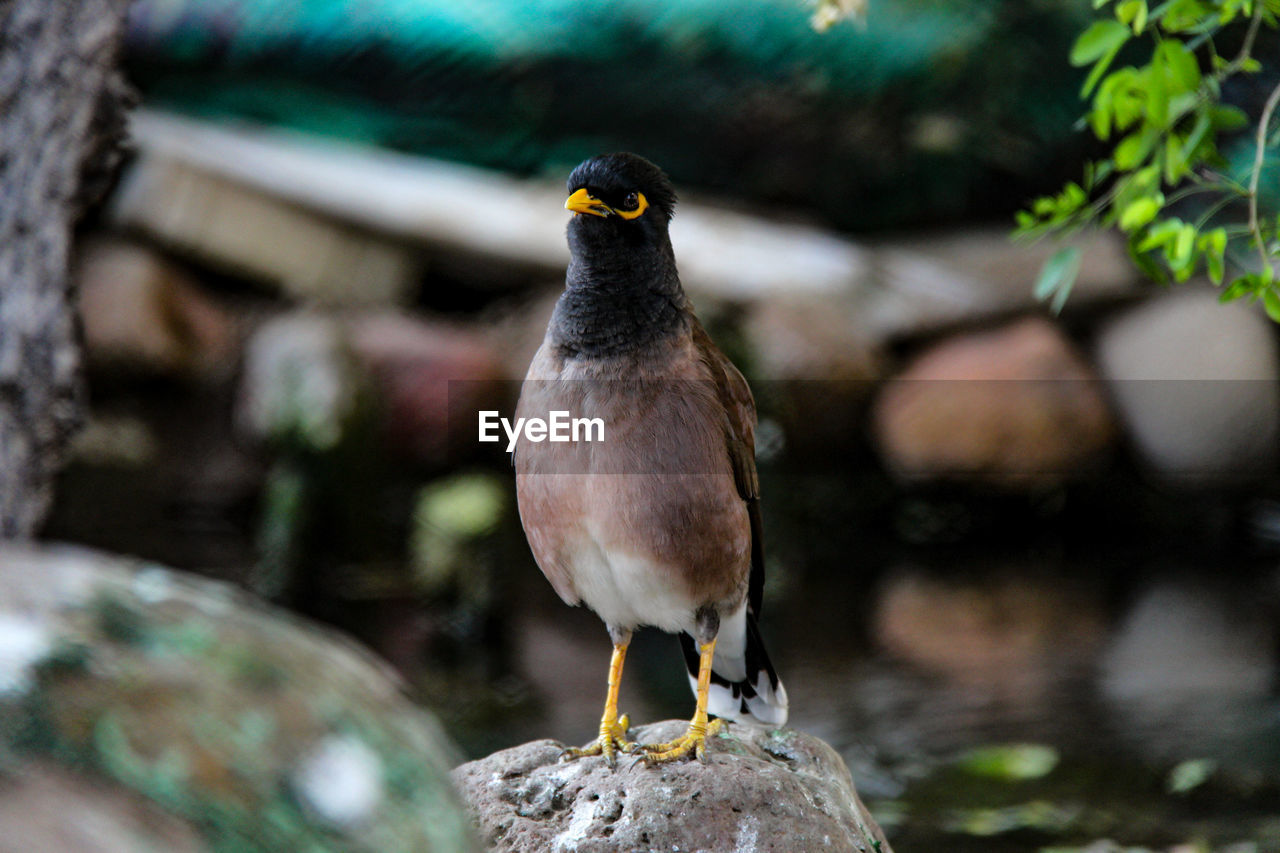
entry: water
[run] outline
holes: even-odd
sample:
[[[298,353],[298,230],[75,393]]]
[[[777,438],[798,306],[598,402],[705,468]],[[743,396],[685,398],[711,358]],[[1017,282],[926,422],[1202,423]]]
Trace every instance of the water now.
[[[1242,544],[1235,522],[1251,504],[1212,496],[1163,496],[1135,482],[1109,485],[1109,499],[1090,492],[1023,497],[899,494],[874,477],[773,473],[765,478],[772,573],[763,629],[792,700],[791,724],[833,743],[851,767],[858,787],[900,851],[1024,851],[1080,847],[1103,838],[1155,850],[1199,841],[1214,850],[1280,851],[1280,698],[1277,694],[1280,582],[1275,559]],[[511,623],[512,674],[531,694],[534,709],[479,743],[487,748],[545,736],[576,744],[592,737],[598,717],[609,647],[603,627],[591,613],[563,606],[523,554],[515,553],[523,573],[511,582],[520,606]],[[638,635],[624,678],[622,705],[638,721],[688,716],[693,704],[673,639],[651,631]]]
[[[954,492],[906,493],[861,465],[841,472],[763,470],[770,573],[762,629],[792,702],[791,724],[835,745],[898,852],[1072,849],[1106,837],[1126,846],[1187,850],[1280,851],[1280,571],[1247,523],[1259,516],[1256,500],[1163,493],[1132,477],[1030,497]],[[479,602],[450,594],[427,596],[405,584],[403,558],[337,561],[318,574],[298,607],[355,633],[407,673],[417,697],[436,710],[472,757],[542,736],[581,744],[597,729],[609,653],[608,636],[593,613],[563,605],[535,568],[509,504],[504,524],[467,559],[491,575],[496,595]],[[172,514],[137,509],[160,492],[107,501],[101,490],[127,488],[127,479],[74,469],[64,483],[56,534],[93,543],[105,536],[101,505],[135,507],[110,527],[111,546],[241,580],[252,539],[251,513],[218,511]],[[674,637],[646,630],[636,636],[623,680],[622,705],[636,723],[690,715],[693,703]],[[175,525],[188,527],[186,537],[187,549],[175,553]],[[387,524],[389,540],[403,535],[404,519]],[[510,489],[509,468],[491,473]],[[129,518],[141,522],[130,542]]]

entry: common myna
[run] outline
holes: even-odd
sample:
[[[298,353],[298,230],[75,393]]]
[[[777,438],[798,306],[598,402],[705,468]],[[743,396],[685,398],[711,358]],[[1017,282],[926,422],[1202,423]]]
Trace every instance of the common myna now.
[[[533,441],[526,432],[517,439],[514,459],[520,517],[536,561],[561,598],[572,606],[583,602],[604,620],[613,643],[606,701],[597,741],[566,756],[602,755],[613,766],[617,752],[640,752],[648,763],[705,755],[706,737],[721,725],[707,716],[780,725],[787,720],[788,698],[763,646],[758,627],[764,577],[762,530],[754,452],[755,406],[747,382],[701,327],[680,284],[668,229],[677,199],[669,180],[658,167],[637,155],[621,153],[594,157],[575,168],[568,179],[568,241],[571,252],[565,287],[522,387],[516,417],[545,419],[554,411],[602,421],[605,430],[595,441]],[[640,745],[627,740],[628,718],[618,715],[617,696],[624,660],[633,630],[644,625],[679,634],[696,697],[696,711],[684,736],[670,743]]]

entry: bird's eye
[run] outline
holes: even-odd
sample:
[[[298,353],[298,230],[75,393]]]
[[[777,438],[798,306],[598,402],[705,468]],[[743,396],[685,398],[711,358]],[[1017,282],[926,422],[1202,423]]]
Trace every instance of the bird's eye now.
[[[639,198],[637,192],[631,192],[625,197],[624,202],[625,208],[629,210],[633,210],[639,205]]]

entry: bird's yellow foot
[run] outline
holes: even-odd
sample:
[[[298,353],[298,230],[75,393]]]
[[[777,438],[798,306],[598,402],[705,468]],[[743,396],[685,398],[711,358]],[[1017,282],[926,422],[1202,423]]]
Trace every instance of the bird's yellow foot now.
[[[642,753],[641,759],[645,764],[651,765],[676,760],[693,755],[700,761],[705,761],[707,738],[718,733],[724,724],[719,718],[709,722],[691,721],[685,735],[671,742],[638,746]]]
[[[603,719],[601,722],[599,736],[595,741],[581,748],[567,748],[560,755],[560,760],[570,760],[588,756],[603,755],[607,764],[611,767],[616,766],[616,756],[617,752],[632,753],[638,747],[635,742],[627,740],[626,735],[629,725],[629,716],[623,715],[615,720]]]

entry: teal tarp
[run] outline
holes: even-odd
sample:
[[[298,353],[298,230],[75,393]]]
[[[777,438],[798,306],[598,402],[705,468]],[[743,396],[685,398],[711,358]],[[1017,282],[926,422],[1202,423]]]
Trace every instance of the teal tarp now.
[[[1087,18],[1089,4],[1063,0],[871,0],[866,28],[846,24],[820,35],[811,29],[801,0],[153,0],[136,0],[127,45],[130,72],[150,100],[194,113],[241,116],[520,173],[560,173],[584,157],[604,150],[633,149],[663,164],[682,186],[698,186],[763,204],[774,201],[812,211],[843,227],[890,226],[977,216],[1005,215],[1033,193],[1075,173],[1078,74],[1064,61],[1071,39]]]

